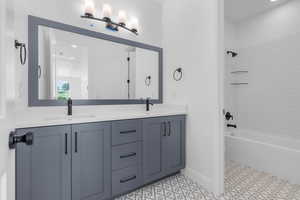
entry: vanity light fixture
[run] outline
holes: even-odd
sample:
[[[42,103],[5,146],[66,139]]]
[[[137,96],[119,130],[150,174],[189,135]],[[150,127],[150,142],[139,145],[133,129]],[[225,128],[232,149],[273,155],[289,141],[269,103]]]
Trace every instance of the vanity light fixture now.
[[[106,28],[112,31],[119,31],[119,28],[121,28],[131,32],[135,34],[136,35],[138,35],[138,29],[139,23],[137,18],[133,18],[130,23],[129,22],[127,27],[127,15],[125,11],[121,10],[119,11],[118,16],[118,22],[114,22],[112,19],[112,7],[108,4],[104,4],[102,10],[102,18],[99,18],[95,17],[95,6],[93,1],[91,0],[86,0],[85,4],[84,15],[81,16],[81,18],[99,21],[106,23]]]

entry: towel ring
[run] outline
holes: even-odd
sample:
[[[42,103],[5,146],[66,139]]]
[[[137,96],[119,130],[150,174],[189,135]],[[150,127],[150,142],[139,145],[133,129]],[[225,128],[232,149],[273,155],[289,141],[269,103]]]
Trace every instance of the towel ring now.
[[[15,48],[18,49],[20,48],[20,63],[23,65],[25,65],[27,57],[27,52],[26,45],[25,43],[21,43],[17,40],[15,40]]]
[[[175,81],[179,81],[182,80],[183,76],[183,72],[182,68],[177,68],[173,73],[173,78]]]
[[[151,76],[147,76],[145,80],[145,85],[149,87],[151,84]]]

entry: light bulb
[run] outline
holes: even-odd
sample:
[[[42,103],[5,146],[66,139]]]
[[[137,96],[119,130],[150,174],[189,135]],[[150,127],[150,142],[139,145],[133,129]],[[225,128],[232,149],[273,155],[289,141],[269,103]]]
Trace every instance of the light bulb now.
[[[84,11],[86,16],[93,17],[95,13],[95,6],[93,1],[91,0],[86,0],[85,3],[85,9]]]
[[[127,18],[126,12],[122,10],[120,12],[119,10],[118,21],[119,19],[119,24],[123,26],[127,25],[126,24]]]
[[[104,3],[102,12],[103,14],[103,18],[111,19],[112,13],[112,9],[110,5],[109,4],[105,4]]]
[[[130,25],[130,27],[134,32],[138,32],[139,26],[139,22],[137,18],[132,18]]]

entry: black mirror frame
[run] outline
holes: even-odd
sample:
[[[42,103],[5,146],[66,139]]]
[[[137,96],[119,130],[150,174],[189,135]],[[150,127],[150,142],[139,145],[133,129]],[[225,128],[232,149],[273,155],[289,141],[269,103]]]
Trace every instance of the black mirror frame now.
[[[56,106],[65,106],[68,101],[62,100],[40,100],[39,97],[38,78],[39,74],[38,63],[39,54],[38,49],[38,26],[44,26],[70,32],[113,42],[126,45],[158,52],[159,56],[159,99],[153,99],[152,102],[158,104],[163,104],[163,50],[162,48],[149,45],[113,36],[98,32],[92,31],[85,29],[41,18],[29,15],[28,18],[28,51],[29,55],[28,62],[28,103],[29,107]],[[86,100],[78,100],[74,99],[72,104],[76,106],[91,105],[113,105],[136,104],[145,104],[144,100],[140,99],[135,100],[121,99]]]

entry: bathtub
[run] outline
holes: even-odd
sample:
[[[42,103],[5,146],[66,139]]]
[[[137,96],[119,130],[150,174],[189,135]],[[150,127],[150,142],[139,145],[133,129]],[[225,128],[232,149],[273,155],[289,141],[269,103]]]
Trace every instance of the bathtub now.
[[[234,161],[246,166],[254,168],[258,170],[266,172],[276,176],[282,179],[288,180],[291,184],[300,184],[300,142],[299,140],[283,138],[260,133],[252,131],[246,131],[238,130],[233,132],[227,132],[225,136],[225,145],[226,149],[225,158],[228,160]]]

